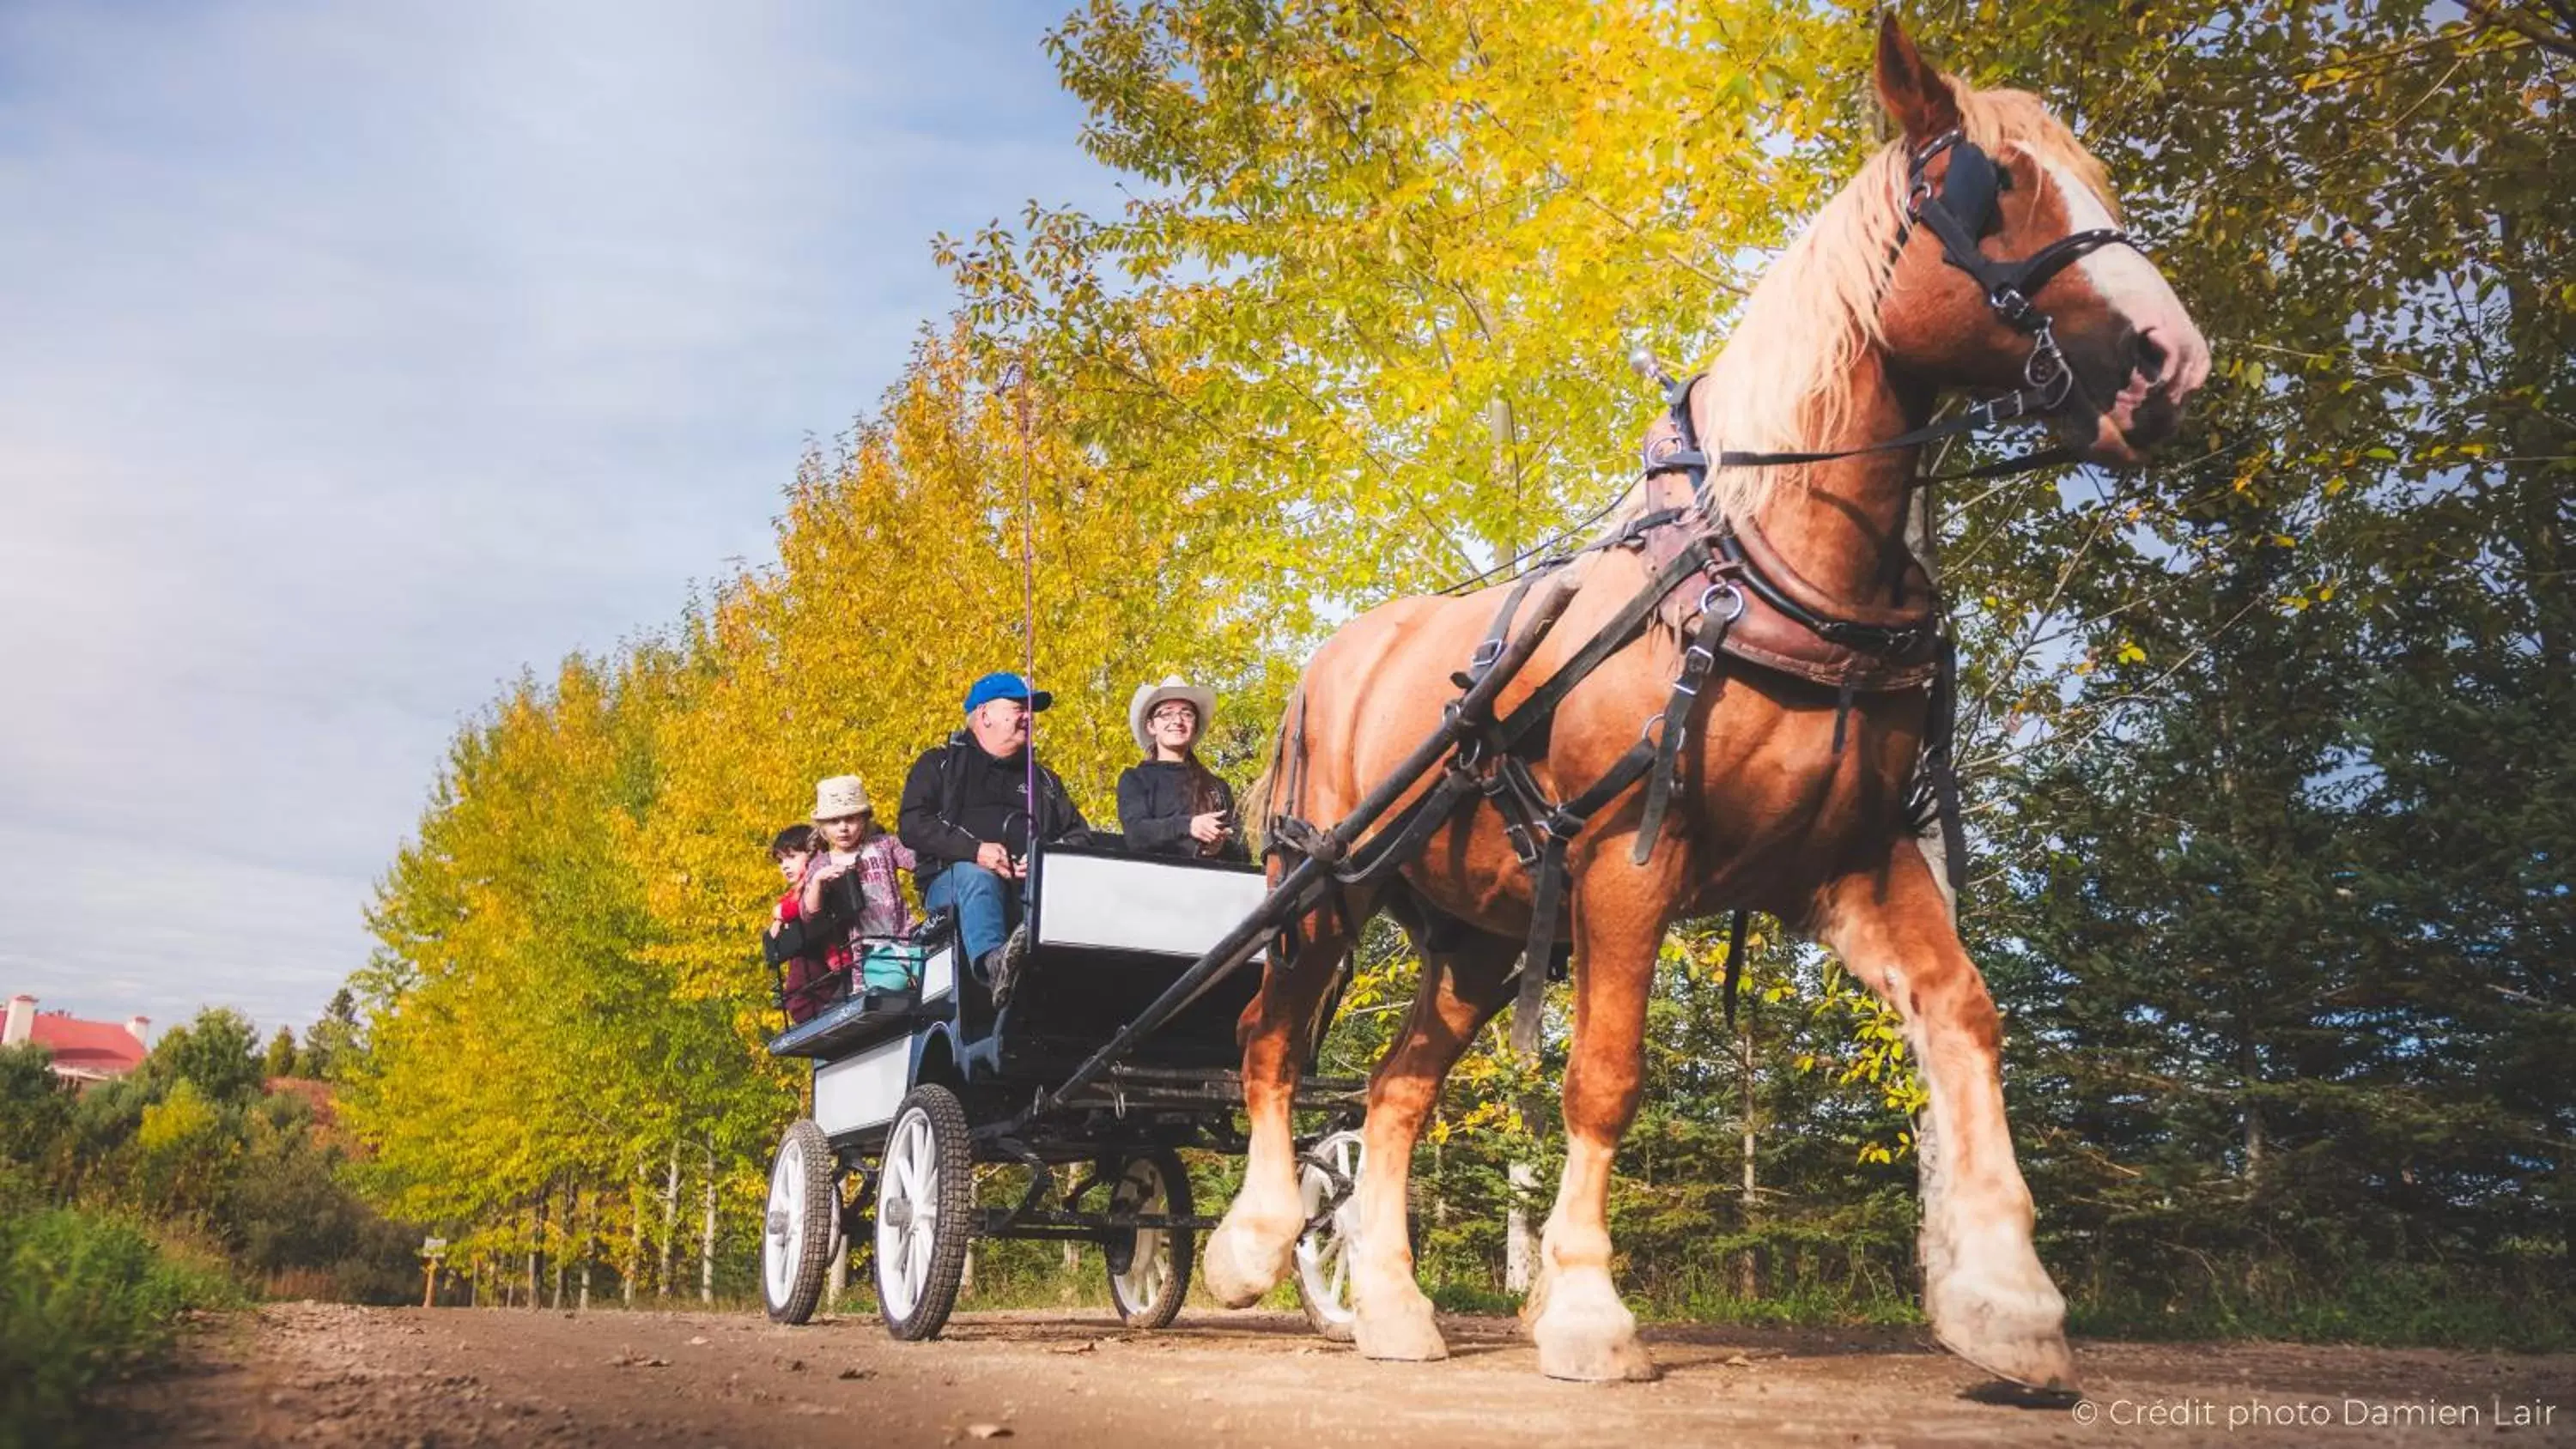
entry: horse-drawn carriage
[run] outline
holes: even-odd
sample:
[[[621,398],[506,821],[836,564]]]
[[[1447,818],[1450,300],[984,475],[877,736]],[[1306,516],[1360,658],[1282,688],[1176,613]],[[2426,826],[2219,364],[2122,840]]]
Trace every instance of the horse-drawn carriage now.
[[[762,1247],[763,1294],[772,1319],[801,1324],[817,1308],[830,1264],[844,1243],[872,1239],[880,1314],[899,1340],[939,1334],[956,1300],[968,1247],[978,1237],[1067,1240],[1100,1246],[1116,1311],[1133,1328],[1163,1328],[1175,1317],[1190,1282],[1197,1233],[1217,1221],[1198,1214],[1178,1148],[1241,1153],[1235,1021],[1257,987],[1258,972],[1236,972],[1172,1007],[1161,1027],[1074,1082],[1088,1062],[1172,987],[1187,968],[1260,907],[1268,891],[1259,868],[1050,845],[1034,855],[1028,915],[1029,955],[1003,999],[961,960],[951,920],[941,914],[896,948],[914,964],[915,992],[854,996],[772,1040],[771,1053],[813,1061],[812,1116],[788,1127],[773,1162]],[[1344,1119],[1305,1151],[1311,1230],[1299,1247],[1300,1283],[1310,1320],[1331,1335],[1350,1319],[1334,1221],[1351,1193],[1358,1138]],[[1028,1167],[1028,1188],[1011,1205],[980,1204],[973,1181],[978,1163]],[[1355,1114],[1359,1082],[1308,1079],[1299,1104]],[[1066,1165],[1081,1174],[1069,1187],[1057,1181]]]
[[[1276,875],[1057,850],[1039,861],[1036,959],[1019,997],[999,1007],[945,957],[930,966],[923,1005],[873,1020],[863,1004],[791,1032],[775,1049],[816,1057],[816,1121],[791,1129],[774,1174],[767,1263],[773,1312],[807,1314],[841,1221],[839,1179],[860,1174],[853,1225],[872,1215],[887,1322],[903,1337],[936,1331],[974,1234],[1085,1238],[1103,1244],[1131,1321],[1168,1319],[1200,1227],[1171,1149],[1190,1142],[1247,1153],[1244,1183],[1212,1239],[1205,1280],[1219,1302],[1255,1302],[1336,1223],[1368,1289],[1350,1321],[1361,1354],[1396,1361],[1447,1355],[1402,1227],[1410,1150],[1463,1047],[1509,1004],[1516,1049],[1538,1047],[1548,964],[1571,951],[1577,998],[1563,1087],[1566,1165],[1539,1249],[1530,1325],[1541,1373],[1577,1381],[1649,1378],[1656,1370],[1615,1287],[1608,1202],[1615,1152],[1639,1104],[1647,998],[1668,925],[1686,917],[1758,910],[1805,925],[1901,1016],[1923,1072],[1924,1308],[1936,1339],[2002,1378],[2071,1390],[2063,1299],[2035,1253],[2032,1206],[2003,1110],[1998,1013],[1959,937],[1933,859],[1958,883],[1964,843],[1949,741],[1958,679],[1933,581],[1904,545],[1922,488],[2069,462],[2130,465],[2169,435],[2210,368],[2207,339],[2119,222],[2100,162],[2034,96],[1969,88],[1929,65],[1890,14],[1883,17],[1873,78],[1899,135],[1868,161],[1757,287],[1708,373],[1669,384],[1637,478],[1597,533],[1484,588],[1389,602],[1337,630],[1300,676],[1273,748],[1265,839]],[[1303,1072],[1360,925],[1382,907],[1399,916],[1423,963],[1410,1018],[1376,1071],[1360,1215],[1343,1216],[1351,1170],[1291,1135],[1292,1110],[1328,1098]],[[2059,446],[1924,478],[1921,450],[2019,419],[2044,420]],[[965,1182],[976,1162],[1093,1163],[1092,1177],[1049,1209],[1047,1172],[1013,1208],[978,1206]],[[1241,968],[1286,930],[1296,952],[1255,984]],[[1259,991],[1237,1058],[1228,1026]],[[1982,396],[1938,419],[1934,400],[1948,391]]]

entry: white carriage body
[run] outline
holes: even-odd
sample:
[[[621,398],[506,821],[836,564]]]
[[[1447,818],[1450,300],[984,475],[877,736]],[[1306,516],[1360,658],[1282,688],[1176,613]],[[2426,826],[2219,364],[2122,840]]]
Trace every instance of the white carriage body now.
[[[1251,868],[1226,868],[1162,857],[1042,852],[1038,864],[1038,946],[1139,952],[1197,958],[1261,905],[1268,890],[1265,874]]]

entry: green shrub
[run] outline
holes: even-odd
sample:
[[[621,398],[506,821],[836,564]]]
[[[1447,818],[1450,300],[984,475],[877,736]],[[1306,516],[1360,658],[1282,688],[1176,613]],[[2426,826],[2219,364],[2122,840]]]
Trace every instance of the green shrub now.
[[[238,1292],[218,1269],[166,1253],[130,1222],[66,1208],[12,1209],[0,1205],[0,1449],[73,1442],[81,1400],[94,1387],[148,1364],[167,1350],[184,1311],[238,1302]]]

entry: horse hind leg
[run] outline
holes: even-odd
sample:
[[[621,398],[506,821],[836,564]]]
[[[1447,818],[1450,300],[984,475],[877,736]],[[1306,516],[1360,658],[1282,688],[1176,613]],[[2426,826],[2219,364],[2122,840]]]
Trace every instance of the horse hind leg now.
[[[1457,929],[1445,923],[1412,933],[1424,962],[1420,985],[1403,1029],[1371,1076],[1363,1134],[1365,1152],[1359,1192],[1359,1225],[1353,1250],[1354,1342],[1361,1355],[1380,1360],[1427,1361],[1448,1356],[1430,1301],[1417,1286],[1407,1218],[1410,1158],[1446,1076],[1486,1021],[1506,1003],[1520,942],[1471,930],[1453,941],[1435,939]]]
[[[1243,1184],[1204,1247],[1201,1278],[1220,1305],[1240,1308],[1256,1302],[1286,1275],[1304,1220],[1293,1139],[1293,1101],[1309,1029],[1322,1029],[1313,1019],[1349,945],[1328,908],[1309,917],[1307,937],[1291,959],[1268,964],[1260,989],[1239,1020],[1238,1032],[1243,1050],[1241,1080],[1250,1138]]]
[[[1937,1340],[1972,1364],[2005,1379],[2045,1389],[2072,1391],[2078,1382],[2064,1334],[2065,1304],[2035,1252],[2033,1201],[2015,1160],[2000,1085],[2000,1021],[1984,982],[1959,941],[1937,887],[1912,840],[1898,841],[1883,868],[1841,878],[1821,892],[1818,910],[1827,944],[1901,1016],[1930,1100],[1919,1142],[1924,1203],[1921,1236],[1925,1307]]]

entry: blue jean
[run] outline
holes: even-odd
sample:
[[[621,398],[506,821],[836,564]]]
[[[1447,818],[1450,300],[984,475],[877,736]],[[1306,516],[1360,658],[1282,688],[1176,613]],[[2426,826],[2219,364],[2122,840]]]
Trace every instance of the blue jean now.
[[[924,903],[929,909],[950,908],[956,912],[959,942],[966,963],[971,966],[1004,943],[1018,904],[1016,884],[972,862],[955,862],[945,866],[924,893]]]

